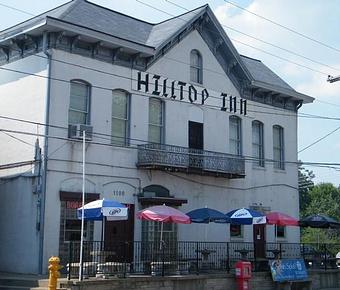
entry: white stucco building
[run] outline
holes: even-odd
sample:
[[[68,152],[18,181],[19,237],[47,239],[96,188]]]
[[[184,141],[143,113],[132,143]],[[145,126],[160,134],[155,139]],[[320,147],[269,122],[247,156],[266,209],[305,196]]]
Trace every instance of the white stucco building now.
[[[297,169],[297,111],[303,104],[312,102],[313,98],[297,92],[258,60],[239,55],[208,5],[157,24],[151,24],[82,0],[76,0],[0,32],[0,128],[3,133],[0,139],[0,193],[2,200],[0,207],[0,270],[31,273],[45,272],[48,257],[52,255],[65,255],[67,241],[80,239],[80,222],[76,219],[75,210],[80,205],[82,186],[82,130],[86,130],[86,200],[101,198],[114,199],[129,206],[129,220],[106,225],[106,238],[125,240],[151,240],[157,229],[155,225],[144,226],[134,217],[136,212],[146,206],[165,203],[176,207],[184,212],[206,206],[225,212],[241,207],[251,207],[264,211],[280,211],[298,218],[299,208]],[[239,227],[211,224],[208,228],[208,234],[204,238],[201,225],[170,225],[165,234],[167,239],[190,241],[206,239],[210,241],[250,241],[254,238],[270,242],[275,240],[273,227],[263,225]],[[286,228],[278,238],[284,242],[299,242],[299,228]],[[100,240],[100,224],[87,223],[86,238]]]

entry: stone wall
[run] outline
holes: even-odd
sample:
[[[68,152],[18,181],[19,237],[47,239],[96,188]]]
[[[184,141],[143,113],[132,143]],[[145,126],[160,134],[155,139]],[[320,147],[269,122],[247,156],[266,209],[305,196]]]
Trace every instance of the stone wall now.
[[[233,290],[238,288],[233,274],[219,274],[217,275],[194,275],[171,277],[136,277],[118,278],[95,280],[71,281],[66,285],[61,285],[61,287],[69,288],[73,290],[89,290],[94,288],[97,290],[177,290]],[[317,290],[325,288],[340,288],[340,270],[331,270],[321,271],[313,271],[309,272],[309,277],[312,281],[312,289]],[[269,272],[262,272],[260,273],[253,273],[253,277],[250,283],[250,289],[255,290],[275,290],[276,288]]]

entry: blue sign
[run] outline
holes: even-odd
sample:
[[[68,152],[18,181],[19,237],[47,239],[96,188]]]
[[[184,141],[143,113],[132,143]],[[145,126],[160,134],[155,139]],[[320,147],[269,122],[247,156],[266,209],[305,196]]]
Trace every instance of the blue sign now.
[[[278,259],[276,260],[271,260],[270,259],[269,264],[271,271],[273,281],[277,282],[290,281],[299,280],[303,280],[307,278],[308,276],[304,261],[303,259]]]

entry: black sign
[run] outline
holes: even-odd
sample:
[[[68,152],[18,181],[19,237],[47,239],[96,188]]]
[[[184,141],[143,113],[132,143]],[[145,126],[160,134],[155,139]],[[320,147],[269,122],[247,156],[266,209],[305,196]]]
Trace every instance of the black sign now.
[[[210,96],[209,91],[205,88],[199,87],[180,81],[172,80],[153,74],[138,72],[137,75],[137,85],[136,90],[145,92],[155,96],[174,99],[175,100],[186,101],[194,104],[205,105]],[[221,93],[220,96],[221,97],[219,106],[221,111],[236,113],[243,115],[247,115],[247,100],[230,95],[226,93]]]

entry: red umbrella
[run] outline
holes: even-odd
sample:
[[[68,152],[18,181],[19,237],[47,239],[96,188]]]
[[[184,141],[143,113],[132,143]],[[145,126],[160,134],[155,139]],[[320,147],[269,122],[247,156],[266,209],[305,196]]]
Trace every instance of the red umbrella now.
[[[153,206],[140,211],[137,214],[137,218],[146,220],[150,221],[154,221],[161,222],[161,233],[160,240],[162,246],[163,224],[164,222],[169,223],[175,223],[190,224],[191,222],[190,217],[175,208],[169,207],[164,204],[165,205],[157,206]]]
[[[299,224],[298,220],[286,214],[279,212],[271,212],[267,214],[266,213],[267,223],[268,224],[280,226],[298,226]]]

